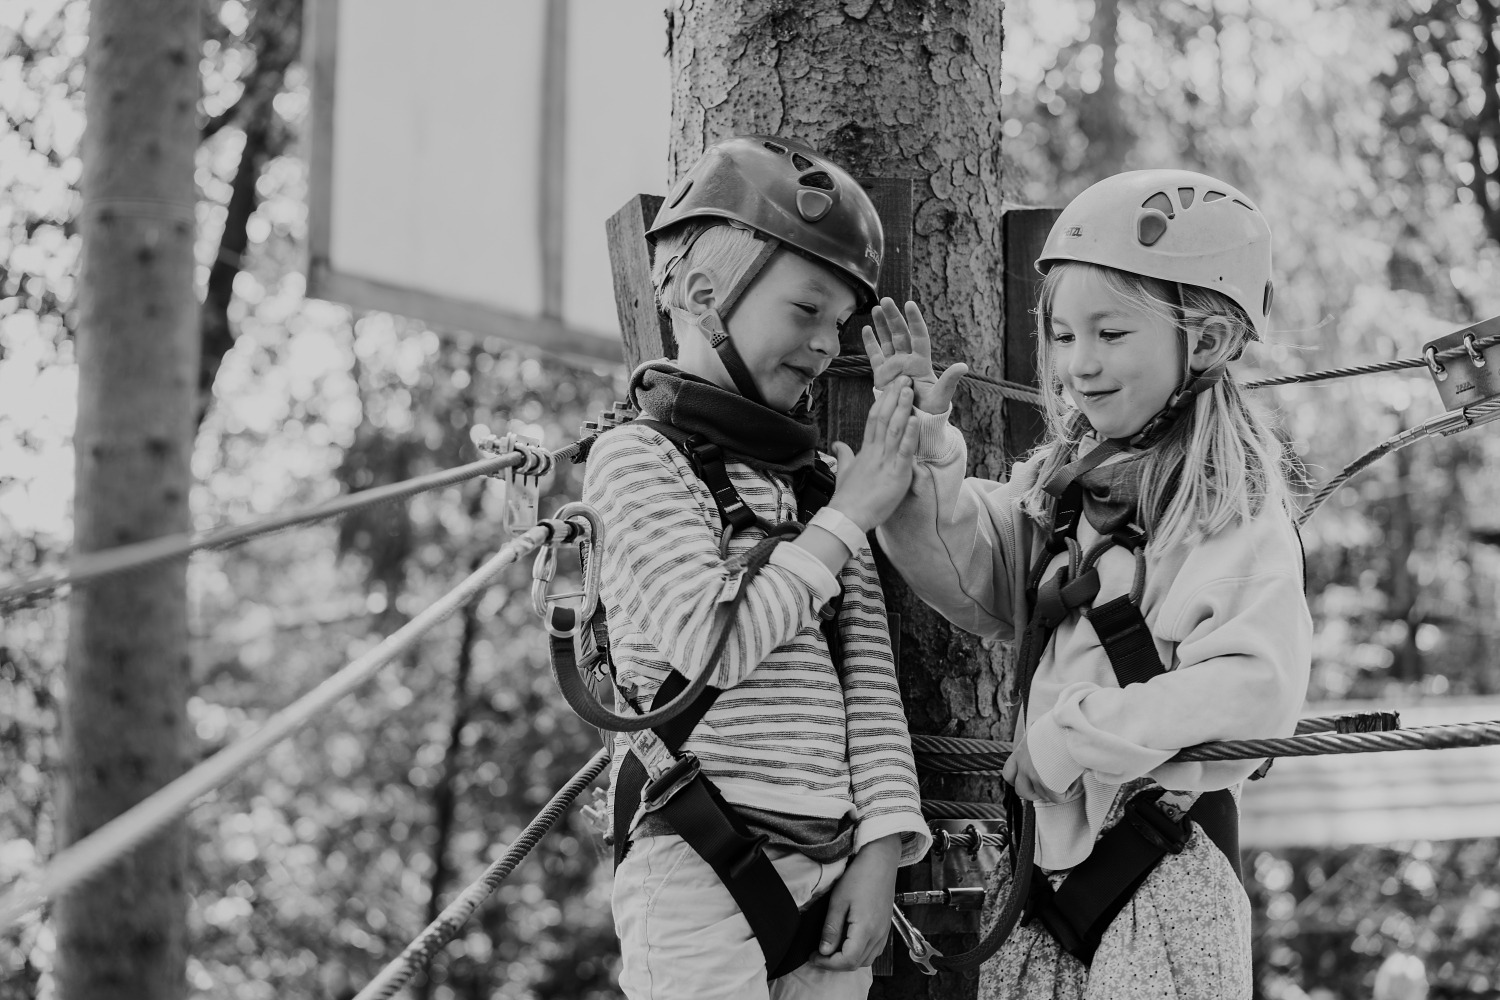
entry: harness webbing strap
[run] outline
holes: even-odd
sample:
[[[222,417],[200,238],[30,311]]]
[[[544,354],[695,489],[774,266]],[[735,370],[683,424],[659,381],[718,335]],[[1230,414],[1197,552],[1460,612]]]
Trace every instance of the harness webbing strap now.
[[[764,953],[770,980],[781,977],[804,964],[818,945],[829,901],[827,892],[801,912],[764,849],[766,838],[751,833],[711,780],[697,770],[696,758],[685,754],[681,759],[692,775],[659,804],[649,803],[716,873],[743,913]],[[629,826],[643,798],[653,790],[646,787],[647,771],[633,752],[623,760],[615,785],[614,846],[617,867],[629,851]],[[654,731],[671,752],[676,753],[719,696],[721,689],[709,688],[682,714]],[[659,688],[655,698],[669,700],[688,687],[686,679],[674,670]],[[670,773],[661,780],[670,783]]]
[[[1069,871],[1060,888],[1054,891],[1045,873],[1026,859],[1012,858],[1027,898],[1023,922],[1037,918],[1065,950],[1088,966],[1106,930],[1167,853],[1180,853],[1188,843],[1194,820],[1226,857],[1237,878],[1242,878],[1239,859],[1237,805],[1228,789],[1201,794],[1183,819],[1173,821],[1157,804],[1164,790],[1155,787],[1136,794],[1125,807],[1125,817],[1097,840],[1087,858]],[[1030,680],[1055,629],[1074,610],[1084,608],[1121,688],[1141,683],[1166,672],[1134,592],[1088,609],[1098,590],[1097,549],[1078,566],[1075,538],[1084,499],[1078,477],[1116,450],[1106,441],[1085,457],[1062,469],[1045,487],[1055,498],[1053,531],[1029,578],[1032,615],[1022,642],[1023,699],[1029,695]],[[1139,591],[1144,535],[1127,527],[1104,540],[1136,553]],[[1072,547],[1075,557],[1044,581],[1042,577],[1056,554]],[[1014,819],[1021,802],[1007,788],[1007,808]]]
[[[1146,622],[1139,607],[1128,593],[1091,609],[1087,616],[1099,639],[1121,687],[1134,683],[1143,682],[1165,672]]]
[[[625,756],[615,781],[613,825],[615,863],[618,867],[630,849],[630,826],[644,799],[715,872],[740,908],[765,955],[769,979],[776,979],[804,965],[819,944],[830,897],[826,892],[801,912],[764,849],[766,837],[754,835],[689,753],[679,756],[677,765],[649,785],[650,774],[635,751]],[[637,418],[678,446],[713,497],[723,525],[723,539],[755,525],[770,533],[777,529],[760,518],[738,493],[728,473],[722,448],[702,435],[688,435],[672,425],[650,418]],[[792,477],[801,521],[806,522],[831,499],[837,480],[823,460],[819,459]],[[707,686],[685,710],[651,731],[674,757],[696,728],[723,690]],[[837,618],[841,600],[836,598],[834,611],[820,623],[831,660],[837,664],[843,656]],[[691,686],[683,675],[674,670],[657,690],[652,703],[669,703]]]

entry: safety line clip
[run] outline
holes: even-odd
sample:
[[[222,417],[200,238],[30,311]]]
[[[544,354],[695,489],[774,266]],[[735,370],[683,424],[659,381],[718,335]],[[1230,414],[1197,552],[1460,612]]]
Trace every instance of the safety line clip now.
[[[478,442],[480,453],[497,457],[520,451],[523,457],[522,463],[491,474],[502,486],[503,505],[502,526],[513,535],[518,535],[538,525],[539,484],[541,476],[552,470],[553,462],[551,454],[534,438],[512,432],[501,436],[492,435]]]

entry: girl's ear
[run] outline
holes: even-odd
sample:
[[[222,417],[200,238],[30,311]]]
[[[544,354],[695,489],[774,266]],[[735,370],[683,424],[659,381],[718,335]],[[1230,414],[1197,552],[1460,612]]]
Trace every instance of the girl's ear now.
[[[1228,356],[1233,334],[1230,324],[1224,318],[1215,316],[1207,319],[1201,324],[1193,335],[1194,341],[1189,360],[1189,367],[1196,372],[1201,372],[1229,360]]]

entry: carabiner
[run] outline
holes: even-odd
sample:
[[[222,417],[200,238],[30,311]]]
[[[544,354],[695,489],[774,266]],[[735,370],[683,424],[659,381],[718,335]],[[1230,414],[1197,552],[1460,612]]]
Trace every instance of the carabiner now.
[[[534,609],[541,618],[549,634],[560,637],[575,637],[594,615],[598,607],[602,569],[602,558],[595,549],[603,543],[604,531],[602,519],[593,506],[580,502],[567,503],[557,511],[554,520],[566,523],[575,530],[570,540],[578,546],[583,573],[583,590],[558,594],[547,593],[556,570],[555,545],[564,544],[560,539],[539,550],[533,569],[532,601]],[[581,598],[571,629],[559,630],[552,623],[548,605]]]

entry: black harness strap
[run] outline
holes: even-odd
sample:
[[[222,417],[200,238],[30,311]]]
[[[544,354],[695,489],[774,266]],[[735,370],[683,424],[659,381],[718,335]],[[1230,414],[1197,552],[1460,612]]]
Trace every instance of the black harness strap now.
[[[1088,966],[1106,930],[1165,856],[1185,849],[1195,820],[1230,863],[1237,878],[1242,878],[1239,859],[1237,806],[1228,789],[1202,794],[1186,815],[1174,820],[1157,804],[1165,789],[1151,788],[1136,794],[1126,805],[1123,819],[1097,839],[1088,857],[1069,871],[1060,888],[1054,891],[1044,871],[1032,866],[1024,920],[1038,919],[1064,949]],[[1084,608],[1121,688],[1166,673],[1138,602],[1138,594],[1131,592],[1087,610],[1098,591],[1097,556],[1111,544],[1130,550],[1141,561],[1145,536],[1130,529],[1115,532],[1079,564],[1076,553],[1076,529],[1083,510],[1082,489],[1076,478],[1097,463],[1096,453],[1113,451],[1102,446],[1064,469],[1047,488],[1056,497],[1053,532],[1028,581],[1032,612],[1022,644],[1021,662],[1026,691],[1052,633],[1073,610]],[[1075,557],[1045,581],[1040,580],[1054,556],[1071,548]],[[1014,792],[1008,789],[1007,807],[1015,813]]]
[[[717,874],[746,918],[765,955],[769,980],[778,978],[804,965],[819,944],[829,901],[827,892],[801,912],[764,849],[766,837],[753,834],[711,780],[700,772],[696,756],[679,752],[722,691],[709,686],[680,714],[652,731],[679,762],[649,785],[647,770],[634,752],[622,761],[615,785],[613,829],[616,866],[630,850],[630,824],[642,802],[660,815]],[[722,448],[702,435],[689,435],[674,426],[649,418],[636,418],[678,446],[713,497],[723,525],[721,549],[732,535],[751,527],[774,531],[740,496],[728,474]],[[792,478],[801,520],[804,524],[831,499],[836,483],[832,470],[820,458]],[[837,619],[841,600],[837,599],[832,611],[820,624],[831,659],[838,664],[843,654]],[[652,702],[667,703],[689,687],[686,677],[674,670],[657,690]]]
[[[827,892],[801,912],[764,849],[766,837],[752,834],[712,782],[698,770],[697,758],[688,752],[669,772],[647,786],[647,771],[635,754],[626,755],[616,781],[614,823],[616,866],[629,851],[629,824],[644,798],[719,876],[746,918],[765,956],[769,980],[778,978],[804,965],[819,943],[829,901]],[[695,727],[712,706],[722,690],[710,687],[683,713],[654,732],[675,755]],[[657,690],[656,699],[669,700],[687,687],[686,678],[674,670]]]

